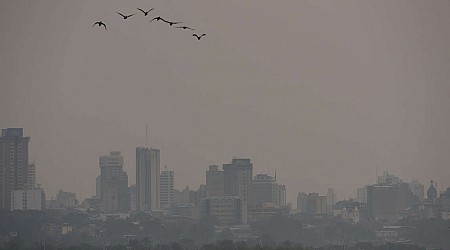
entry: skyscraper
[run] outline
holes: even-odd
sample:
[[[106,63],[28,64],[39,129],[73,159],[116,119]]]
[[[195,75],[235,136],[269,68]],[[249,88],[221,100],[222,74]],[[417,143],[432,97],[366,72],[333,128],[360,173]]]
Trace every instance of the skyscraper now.
[[[206,197],[215,196],[219,196],[224,194],[224,171],[219,171],[217,165],[210,165],[208,170],[206,172]]]
[[[29,163],[28,162],[28,144],[30,140],[30,137],[23,137],[23,128],[6,128],[8,129],[3,129],[0,138],[0,209],[11,209],[11,195],[13,191],[27,188]]]
[[[136,203],[137,203],[136,207],[137,211],[146,211],[159,210],[160,208],[160,150],[155,148],[137,147],[136,150]]]
[[[101,169],[101,175],[100,179],[101,190],[102,210],[107,213],[124,212],[128,212],[130,207],[129,205],[128,184],[128,177],[125,171],[123,171],[123,167],[124,161],[120,151],[113,151],[108,155],[104,156],[100,156],[99,161],[99,165]]]
[[[161,170],[160,179],[160,205],[161,209],[169,209],[174,201],[174,171],[168,170],[166,165],[165,168],[162,172]]]
[[[252,173],[253,165],[250,159],[232,159],[232,162],[229,164],[223,164],[224,176],[224,190],[226,195],[231,195],[236,196],[242,199],[242,213],[243,223],[247,223],[247,215],[248,207],[252,200]]]

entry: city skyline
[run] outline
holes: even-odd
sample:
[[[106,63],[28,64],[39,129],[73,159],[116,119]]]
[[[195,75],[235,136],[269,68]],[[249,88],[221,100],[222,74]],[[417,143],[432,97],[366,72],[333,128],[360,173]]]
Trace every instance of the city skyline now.
[[[100,175],[95,177],[95,193],[89,196],[99,200],[102,204],[102,211],[108,213],[130,211],[130,205],[137,211],[145,211],[168,210],[174,202],[174,191],[180,192],[175,187],[175,171],[168,170],[166,165],[162,171],[160,167],[160,150],[152,147],[136,147],[136,158],[136,183],[129,183],[127,172],[123,171],[124,160],[121,151],[112,151],[107,155],[99,156]],[[204,192],[205,198],[211,197],[232,196],[239,197],[245,215],[247,206],[253,207],[262,205],[261,200],[269,200],[278,206],[282,207],[289,203],[296,204],[298,210],[300,194],[315,195],[319,197],[317,190],[293,190],[293,194],[297,195],[296,201],[287,201],[285,185],[277,184],[277,175],[276,170],[273,177],[270,172],[253,174],[253,164],[250,158],[233,158],[230,162],[221,164],[223,169],[219,170],[218,165],[210,165],[205,171],[204,182],[200,183],[197,191],[195,185],[191,190],[198,192]],[[3,172],[1,181],[16,183],[11,189],[21,191],[38,189],[43,190],[40,183],[36,183],[36,170],[35,163],[28,163],[29,146],[30,136],[24,136],[23,128],[2,128],[1,140],[4,151],[3,156],[13,156],[5,158],[6,167],[17,161],[24,169],[14,168],[14,176],[18,176],[17,181],[8,180]],[[387,171],[383,171],[382,175],[377,174],[375,183],[367,183],[354,189],[356,196],[342,197],[341,201],[351,201],[367,203],[369,189],[382,185],[399,185],[402,195],[406,197],[401,206],[409,203],[415,195],[420,201],[425,199],[424,193],[427,184],[416,180],[409,181]],[[329,209],[337,200],[334,188],[328,188],[325,196],[319,196],[324,199],[324,211]],[[439,189],[436,181],[430,180],[432,188],[436,188],[436,195],[443,193],[450,187],[446,187]],[[14,144],[20,143],[19,153],[10,151]],[[64,190],[58,189],[58,195]],[[135,200],[131,201],[131,196],[135,196]],[[6,196],[6,200],[11,200],[11,197]],[[133,195],[130,188],[135,189]],[[78,197],[83,200],[89,198]],[[242,217],[246,224],[247,219]],[[5,192],[1,191],[3,198]],[[200,191],[203,185],[204,190]],[[18,157],[18,161],[13,159]],[[75,199],[76,192],[73,193]],[[410,197],[406,194],[410,192]],[[426,199],[430,199],[429,194]],[[5,207],[9,207],[8,202]]]
[[[0,25],[2,35],[0,78],[0,128],[23,127],[31,139],[29,160],[36,163],[37,179],[51,196],[61,189],[74,191],[83,199],[95,193],[95,181],[90,176],[98,176],[97,157],[111,151],[121,151],[125,159],[124,169],[129,175],[129,183],[134,183],[135,147],[146,145],[145,124],[149,125],[149,145],[161,149],[161,163],[178,173],[176,189],[188,185],[193,188],[204,182],[202,173],[209,165],[226,163],[234,157],[252,158],[255,173],[266,173],[271,169],[277,169],[277,179],[286,186],[289,202],[295,202],[295,191],[318,191],[324,194],[329,187],[334,187],[339,199],[355,195],[355,188],[376,182],[376,174],[387,170],[410,181],[416,178],[424,184],[433,178],[441,191],[449,185],[450,141],[448,107],[448,84],[450,32],[448,28],[450,5],[447,1],[362,1],[290,1],[281,3],[269,1],[257,4],[251,1],[234,1],[223,3],[190,1],[176,2],[120,1],[18,1],[1,1],[0,15],[4,18]],[[115,12],[132,13],[137,7],[145,9],[156,8],[148,15],[160,15],[207,33],[200,41],[179,29],[167,29],[168,25],[150,21],[140,13],[125,21]],[[108,29],[91,26],[100,19],[107,23]]]

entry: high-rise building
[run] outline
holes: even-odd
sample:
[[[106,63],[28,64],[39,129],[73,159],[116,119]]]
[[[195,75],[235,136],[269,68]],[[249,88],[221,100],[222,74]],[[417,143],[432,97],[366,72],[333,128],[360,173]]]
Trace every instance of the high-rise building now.
[[[365,186],[361,188],[357,188],[357,196],[356,201],[360,203],[367,203],[367,193],[368,185]]]
[[[297,198],[297,211],[300,213],[307,213],[307,194],[303,192],[299,192]]]
[[[247,213],[249,204],[251,204],[252,200],[252,176],[253,164],[250,159],[238,159],[234,158],[230,164],[223,164],[224,176],[224,191],[225,195],[229,195],[236,196],[242,199],[242,217],[245,224],[247,223]]]
[[[28,171],[30,168],[28,160],[28,144],[30,140],[30,137],[23,137],[23,128],[8,128],[2,130],[0,138],[0,209],[11,209],[11,194],[16,190],[24,190],[29,187]]]
[[[253,179],[252,186],[252,190],[253,194],[251,207],[262,207],[266,203],[271,203],[275,206],[280,207],[279,201],[280,202],[279,198],[280,192],[279,186],[276,182],[275,178],[266,174],[257,174]]]
[[[323,214],[327,213],[327,202],[326,196],[321,196],[317,193],[309,193],[306,200],[307,202],[306,207],[307,205],[307,213],[310,214]]]
[[[137,204],[136,207],[137,211],[145,211],[149,212],[155,210],[159,210],[160,208],[160,150],[155,148],[137,147],[136,150],[136,200]]]
[[[283,207],[283,206],[287,206],[286,192],[286,188],[285,185],[278,185],[278,206]]]
[[[174,175],[175,175],[174,171],[168,170],[167,169],[167,165],[163,171],[161,171],[160,178],[160,205],[161,209],[169,209],[174,201]]]
[[[96,197],[97,199],[101,199],[101,175],[98,175],[96,178]]]
[[[332,212],[333,205],[335,204],[336,200],[336,194],[333,188],[328,188],[327,193],[326,199],[327,205],[327,210],[330,212]]]
[[[217,165],[210,165],[209,168],[210,169],[206,171],[206,197],[215,196],[219,196],[224,194],[224,171],[219,170]]]
[[[25,187],[25,189],[35,189],[36,187],[36,170],[35,165],[34,163],[30,163],[28,164],[27,173],[27,179]]]
[[[387,219],[391,219],[395,218],[396,212],[398,190],[397,186],[393,185],[373,185],[368,187],[367,192],[367,200],[369,212],[369,216],[374,219],[379,220]]]
[[[113,151],[108,155],[104,156],[100,156],[99,161],[101,172],[101,196],[103,212],[107,213],[124,212],[128,212],[130,208],[129,202],[128,187],[128,177],[125,171],[123,171],[123,167],[124,161],[120,151]]]

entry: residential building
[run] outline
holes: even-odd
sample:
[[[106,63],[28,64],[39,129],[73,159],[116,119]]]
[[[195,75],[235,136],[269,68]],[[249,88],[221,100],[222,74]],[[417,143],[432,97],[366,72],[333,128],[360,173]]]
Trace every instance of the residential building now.
[[[167,169],[167,165],[164,170],[161,172],[160,177],[160,207],[165,210],[169,209],[174,201],[174,178],[175,174],[174,171],[168,170]]]

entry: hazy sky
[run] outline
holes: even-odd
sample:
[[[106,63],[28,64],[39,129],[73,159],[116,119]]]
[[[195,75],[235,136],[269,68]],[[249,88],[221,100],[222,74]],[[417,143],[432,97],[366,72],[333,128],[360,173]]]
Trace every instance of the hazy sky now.
[[[59,189],[74,191],[83,199],[95,194],[95,178],[99,174],[98,157],[116,150],[123,152],[130,185],[135,183],[135,147],[145,145],[145,124],[149,124],[149,145],[161,149],[161,168],[166,165],[175,171],[177,189],[188,185],[195,189],[205,181],[205,171],[209,164],[229,163],[233,157],[250,157],[254,164],[254,173],[273,173],[276,168],[279,182],[287,185],[288,201],[294,203],[297,191],[325,193],[327,187],[335,187],[339,199],[354,195],[356,188],[374,182],[377,165],[379,174],[385,169],[408,180],[417,179],[428,185],[430,179],[437,180],[440,190],[450,185],[450,1],[377,0],[373,1],[299,1],[226,0],[182,1],[165,0],[157,1],[67,1],[1,0],[0,5],[0,127],[24,127],[26,135],[31,136],[30,158],[36,162],[38,179],[50,198]],[[186,24],[208,35],[198,42],[189,31],[170,28],[167,24],[147,21],[157,15]],[[156,9],[146,18],[140,13],[124,21],[115,11],[135,13],[137,8]],[[102,19],[108,27],[107,31],[91,25]]]

